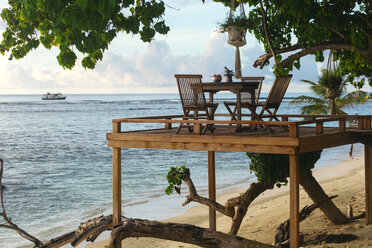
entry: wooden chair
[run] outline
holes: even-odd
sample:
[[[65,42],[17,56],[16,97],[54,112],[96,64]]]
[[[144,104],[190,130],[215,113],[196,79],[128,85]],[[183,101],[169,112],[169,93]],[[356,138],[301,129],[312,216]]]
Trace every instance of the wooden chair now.
[[[276,116],[276,114],[282,101],[288,87],[290,81],[293,75],[287,75],[289,76],[276,77],[269,94],[265,102],[259,102],[255,103],[247,104],[248,109],[250,110],[254,119],[259,121],[263,121],[263,118],[269,118],[268,122],[273,120],[280,121]],[[262,108],[259,114],[256,113],[256,108],[260,106]]]
[[[212,120],[214,119],[214,114],[218,106],[218,103],[211,104],[207,103],[205,97],[202,85],[202,75],[194,75],[176,74],[175,77],[176,78],[178,87],[183,110],[184,114],[183,119],[188,120],[192,119],[195,120],[203,119]],[[184,125],[182,122],[177,129],[176,133],[178,133],[182,127],[188,127],[190,133],[192,130],[193,125]],[[213,132],[213,126],[209,124],[202,128],[202,134],[204,134],[208,128]],[[204,115],[199,115],[199,112],[204,112]]]
[[[259,103],[259,98],[264,77],[241,77],[241,81],[244,83],[260,82],[258,87],[255,91],[255,103]],[[236,120],[237,102],[235,101],[225,101],[224,104],[229,113],[231,117],[231,121]],[[252,103],[252,97],[251,93],[247,92],[241,92],[241,108],[248,108],[247,105]],[[235,106],[234,107],[233,111],[230,107],[231,106]]]

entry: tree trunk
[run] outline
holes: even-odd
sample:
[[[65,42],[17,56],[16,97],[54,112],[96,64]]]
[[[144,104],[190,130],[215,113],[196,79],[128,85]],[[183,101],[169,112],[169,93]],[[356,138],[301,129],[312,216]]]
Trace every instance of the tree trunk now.
[[[305,175],[301,174],[300,177],[300,183],[301,185],[309,196],[315,203],[319,203],[324,201],[328,199],[329,198],[322,188],[316,180],[312,175]],[[319,207],[322,211],[333,224],[338,225],[347,223],[348,221],[347,217],[337,208],[333,202],[334,201],[328,201],[323,204]]]
[[[235,215],[233,219],[230,231],[230,235],[237,235],[238,232],[240,228],[242,221],[246,214],[248,208],[251,203],[261,194],[265,191],[274,187],[274,184],[268,183],[259,182],[255,183],[252,183],[249,188],[245,191],[245,193],[237,198],[233,198],[228,200],[225,206],[237,206],[237,211],[236,209]],[[235,199],[239,199],[239,200],[238,204],[234,204]]]
[[[334,98],[329,99],[331,100],[331,105],[330,114],[332,115],[336,115],[336,99]]]
[[[195,226],[187,224],[167,223],[137,219],[133,219],[122,217],[122,222],[115,226],[107,244],[106,248],[114,248],[123,240],[130,237],[150,237],[160,239],[171,240],[186,243],[197,245],[202,247],[219,248],[228,248],[232,247],[237,248],[274,248],[274,246],[250,240],[237,236],[233,236],[220,232],[212,231],[209,229]]]

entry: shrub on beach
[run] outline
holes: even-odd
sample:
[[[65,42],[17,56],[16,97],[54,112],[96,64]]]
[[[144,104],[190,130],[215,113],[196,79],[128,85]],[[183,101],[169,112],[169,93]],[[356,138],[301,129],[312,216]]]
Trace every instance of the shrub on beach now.
[[[279,187],[288,183],[287,177],[289,177],[289,156],[284,154],[275,154],[253,153],[246,153],[250,160],[250,164],[249,165],[251,173],[254,172],[259,182],[262,182],[274,184]],[[321,157],[322,150],[316,151],[300,154],[300,174],[311,174],[311,169],[313,169],[315,164]]]

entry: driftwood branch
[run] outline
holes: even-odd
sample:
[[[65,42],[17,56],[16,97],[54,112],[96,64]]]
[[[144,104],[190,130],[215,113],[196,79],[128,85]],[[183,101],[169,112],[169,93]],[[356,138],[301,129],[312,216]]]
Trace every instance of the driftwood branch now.
[[[287,220],[279,225],[276,229],[273,244],[274,245],[276,246],[284,244],[289,240],[289,233],[290,219],[287,219]],[[313,211],[319,207],[324,203],[338,196],[336,195],[334,196],[328,197],[327,199],[321,202],[317,203],[315,203],[309,206],[305,206],[299,213],[299,220],[300,222],[306,219]]]
[[[209,229],[186,224],[166,223],[137,219],[133,219],[122,217],[122,222],[115,226],[107,244],[106,248],[114,248],[121,243],[122,240],[131,237],[149,237],[186,243],[197,245],[202,247],[225,248],[231,247],[238,248],[272,248],[275,246],[254,241],[241,237],[229,235],[221,232],[213,231]]]

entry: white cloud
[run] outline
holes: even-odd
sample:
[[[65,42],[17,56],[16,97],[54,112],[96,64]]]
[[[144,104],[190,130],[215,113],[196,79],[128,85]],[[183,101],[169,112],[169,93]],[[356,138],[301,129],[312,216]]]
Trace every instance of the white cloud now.
[[[1,85],[2,93],[41,93],[47,91],[61,91],[65,93],[150,93],[177,92],[174,76],[177,73],[188,73],[203,74],[204,81],[209,81],[212,74],[223,73],[223,66],[234,69],[235,59],[235,47],[227,45],[227,35],[210,31],[209,38],[205,44],[205,49],[200,53],[185,55],[179,55],[172,53],[170,47],[165,40],[155,41],[145,45],[143,50],[124,56],[116,51],[109,51],[105,53],[103,61],[99,62],[94,70],[86,70],[82,68],[79,60],[73,70],[64,70],[60,67],[44,67],[36,63],[29,65],[30,61],[39,59],[38,52],[33,53],[27,62],[19,61],[7,61],[3,56],[0,61],[1,66],[0,73],[5,76]],[[258,44],[241,48],[242,68],[242,74],[246,76],[266,76],[263,91],[268,91],[274,78],[269,66],[262,70],[252,67],[253,62],[264,52]],[[295,76],[291,86],[292,90],[298,90],[298,79],[309,77],[316,74],[316,64],[309,58],[305,58],[300,72],[294,72]],[[48,59],[57,59],[53,57]]]

